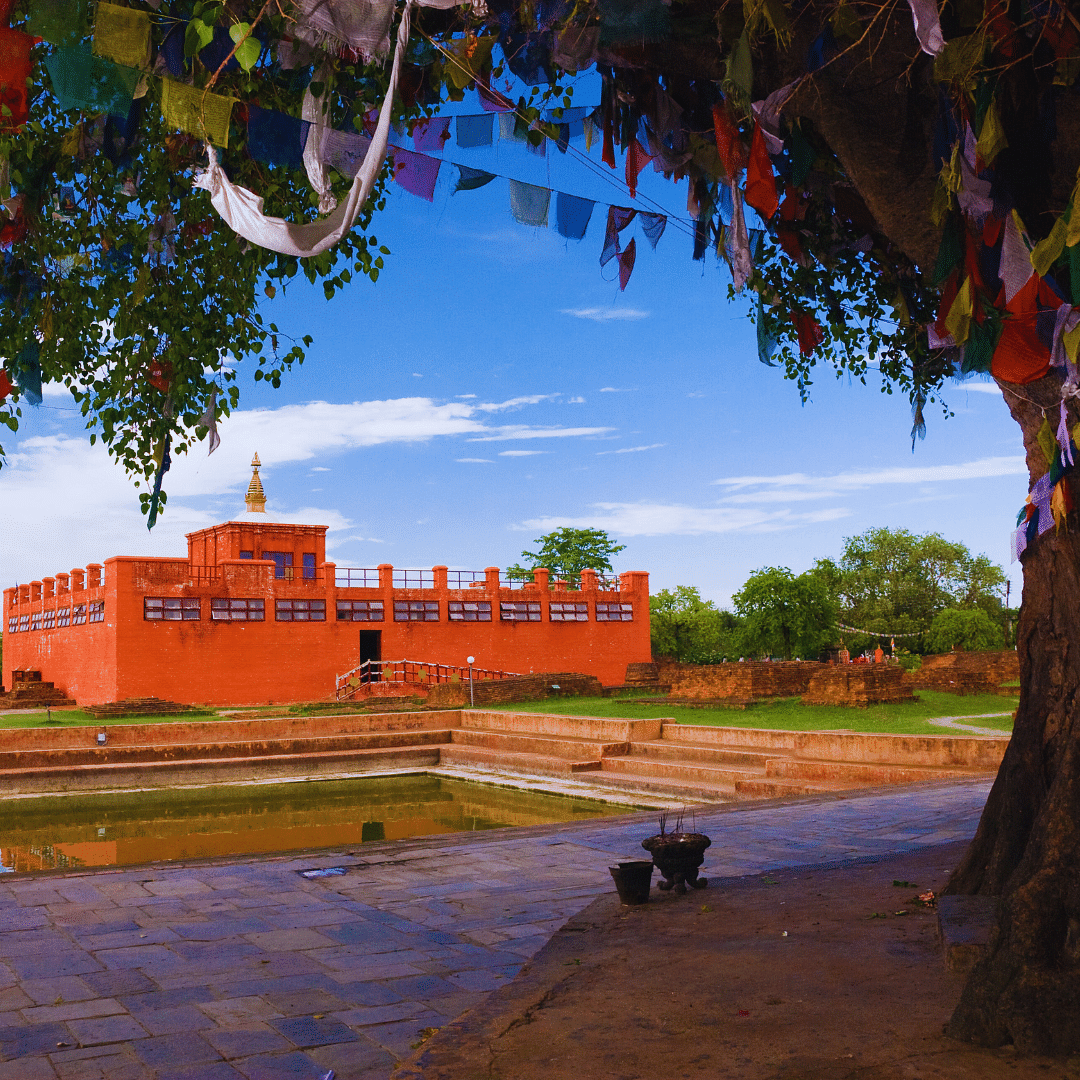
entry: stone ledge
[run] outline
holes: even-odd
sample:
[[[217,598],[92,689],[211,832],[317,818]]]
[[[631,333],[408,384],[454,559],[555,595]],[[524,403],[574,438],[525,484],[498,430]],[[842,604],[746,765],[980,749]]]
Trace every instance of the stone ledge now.
[[[984,954],[996,923],[998,897],[975,895],[947,895],[938,898],[937,904],[938,920],[938,933],[942,946],[946,968],[963,973],[969,971]]]

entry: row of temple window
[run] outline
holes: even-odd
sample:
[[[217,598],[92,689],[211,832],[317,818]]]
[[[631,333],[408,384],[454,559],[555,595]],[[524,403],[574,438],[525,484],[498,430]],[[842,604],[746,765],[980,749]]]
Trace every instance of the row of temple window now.
[[[10,615],[8,621],[8,633],[44,630],[104,621],[104,600],[62,608],[18,615]]]
[[[201,602],[199,598],[175,598],[145,597],[144,602],[145,620],[180,621],[197,621],[201,619]],[[265,601],[261,599],[234,598],[213,598],[211,602],[211,621],[265,621]],[[275,621],[326,621],[326,604],[323,600],[275,600]],[[337,621],[380,622],[385,620],[384,601],[336,601]],[[436,601],[393,601],[393,617],[396,622],[436,622],[440,620],[440,603]],[[447,606],[448,622],[492,622],[492,602],[448,601]],[[499,604],[500,621],[517,622],[542,622],[542,611],[540,602],[504,602]],[[554,622],[588,622],[588,603],[553,603],[549,604],[549,621]],[[597,603],[594,608],[597,622],[633,622],[633,606],[628,603]]]

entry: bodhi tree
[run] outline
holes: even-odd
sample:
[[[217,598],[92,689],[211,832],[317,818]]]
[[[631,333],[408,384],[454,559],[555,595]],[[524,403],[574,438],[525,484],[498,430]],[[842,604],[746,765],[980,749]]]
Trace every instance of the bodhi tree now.
[[[1072,201],[1080,151],[1080,21],[1062,0],[684,0],[487,0],[486,5],[414,12],[386,0],[360,6],[345,0],[122,1],[0,0],[0,139],[0,291],[1,421],[12,427],[43,379],[67,383],[94,431],[129,470],[159,489],[170,452],[213,437],[213,420],[237,401],[233,364],[251,356],[274,384],[304,350],[261,321],[255,299],[301,271],[333,293],[355,273],[376,277],[381,253],[368,229],[390,121],[415,117],[474,86],[533,142],[561,138],[560,113],[542,114],[544,104],[571,105],[562,74],[597,65],[603,92],[589,122],[600,131],[603,161],[624,166],[629,205],[610,210],[605,241],[627,277],[634,258],[618,239],[636,212],[630,196],[645,164],[686,181],[695,258],[713,248],[731,263],[732,289],[749,297],[760,355],[807,395],[819,365],[862,379],[872,362],[887,393],[904,393],[913,411],[913,440],[925,432],[924,412],[950,377],[983,371],[996,380],[1024,440],[1032,490],[1014,538],[1026,573],[1018,640],[1022,687],[1014,734],[971,847],[950,881],[950,891],[1000,896],[998,925],[986,957],[973,969],[948,1030],[988,1046],[1012,1040],[1022,1052],[1080,1051],[1080,540],[1073,513],[1080,329],[1080,220]],[[512,101],[495,92],[491,79],[505,68],[534,89]],[[338,243],[301,244],[307,225]],[[220,167],[205,156],[204,137],[216,145]],[[195,190],[195,161],[207,166]]]
[[[796,576],[787,567],[767,567],[752,573],[742,587],[732,598],[735,611],[742,621],[738,634],[748,652],[780,652],[785,660],[791,660],[796,649],[809,657],[816,656],[820,648],[831,643],[836,633],[836,607],[824,579],[812,571]]]
[[[604,530],[563,527],[536,539],[539,548],[537,552],[522,551],[522,558],[528,561],[528,567],[516,564],[506,569],[509,577],[532,580],[534,569],[543,567],[548,569],[556,576],[576,587],[580,584],[581,570],[588,569],[612,573],[611,557],[625,549],[625,545],[617,545]]]

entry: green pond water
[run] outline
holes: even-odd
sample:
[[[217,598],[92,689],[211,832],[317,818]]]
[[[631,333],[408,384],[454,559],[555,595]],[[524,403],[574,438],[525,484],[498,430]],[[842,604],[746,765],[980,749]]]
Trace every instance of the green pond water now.
[[[165,862],[197,858],[331,848],[426,835],[574,821],[629,813],[632,808],[590,800],[422,775],[113,794],[90,794],[0,801],[0,873]]]

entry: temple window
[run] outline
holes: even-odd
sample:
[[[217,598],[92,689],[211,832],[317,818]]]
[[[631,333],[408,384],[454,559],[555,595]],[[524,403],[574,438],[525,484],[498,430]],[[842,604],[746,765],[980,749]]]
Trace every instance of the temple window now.
[[[449,601],[448,606],[448,621],[465,621],[492,622],[491,602]]]
[[[42,615],[39,611],[35,613],[32,613],[30,623],[30,630],[41,630]]]
[[[394,601],[394,621],[439,621],[439,605],[437,601]]]
[[[254,556],[253,550],[241,550],[239,553],[239,559],[252,560]]]
[[[259,557],[264,560],[272,560],[275,564],[275,570],[274,575],[276,579],[293,579],[293,552],[281,552],[263,551]]]
[[[549,621],[554,622],[588,622],[588,603],[552,602],[549,607]]]
[[[70,625],[71,617],[70,608],[65,608],[56,610],[56,625],[59,629]]]
[[[265,621],[265,600],[259,599],[212,598],[211,603],[211,617],[213,621]]]
[[[88,619],[90,623],[104,622],[105,612],[105,602],[102,600],[89,603],[89,610]]]
[[[72,625],[84,625],[87,621],[86,604],[74,605],[72,617]]]
[[[8,633],[16,633],[18,626],[18,616],[10,615],[8,622]]]
[[[500,621],[519,621],[540,622],[542,618],[541,611],[541,604],[537,602],[500,602]]]
[[[43,619],[42,628],[46,630],[50,630],[54,628],[55,624],[56,611],[54,610],[48,610],[43,613]]]
[[[305,580],[314,580],[316,575],[316,558],[314,553],[304,553],[302,557],[302,575]]]
[[[337,600],[336,605],[336,615],[338,621],[384,621],[384,601],[369,601],[365,600],[357,601]]]
[[[633,605],[629,603],[604,603],[596,602],[596,621],[613,621],[629,622],[633,621]]]
[[[176,598],[144,597],[144,620],[185,621],[197,621],[201,619],[201,602],[199,598]]]
[[[276,621],[326,621],[326,605],[324,600],[301,600],[276,600]]]

